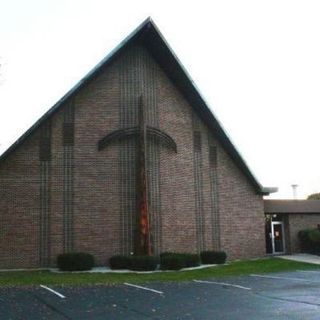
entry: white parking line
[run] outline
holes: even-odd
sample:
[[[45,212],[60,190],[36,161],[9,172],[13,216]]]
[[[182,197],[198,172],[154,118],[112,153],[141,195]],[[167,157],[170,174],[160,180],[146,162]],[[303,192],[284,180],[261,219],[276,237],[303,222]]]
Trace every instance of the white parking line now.
[[[162,293],[164,292],[153,289],[145,287],[132,284],[128,283],[125,283],[123,284],[129,286],[134,287],[140,289],[141,289],[149,291],[160,294],[164,294]]]
[[[238,285],[232,284],[221,282],[208,281],[200,280],[192,280],[195,282],[199,283],[214,284],[226,286],[229,286],[241,289],[247,290],[251,290],[251,288]]]
[[[253,274],[250,274],[251,277],[258,277],[263,278],[276,279],[289,280],[298,281],[314,283],[320,283],[320,281],[316,281],[304,279],[298,278],[283,277],[275,276],[269,276]]]
[[[46,286],[42,285],[40,285],[40,287],[45,289],[49,291],[63,299],[66,298],[65,296],[54,290]]]
[[[320,269],[319,271],[313,270],[298,270],[298,272],[309,273],[314,273],[319,274],[320,273]]]

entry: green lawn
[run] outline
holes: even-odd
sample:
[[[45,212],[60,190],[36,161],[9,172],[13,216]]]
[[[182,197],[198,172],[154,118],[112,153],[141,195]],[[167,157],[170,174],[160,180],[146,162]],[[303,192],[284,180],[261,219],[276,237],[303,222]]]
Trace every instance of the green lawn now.
[[[203,269],[177,272],[167,272],[148,274],[125,273],[121,274],[111,273],[97,273],[93,274],[87,273],[52,273],[48,271],[38,271],[0,272],[0,286],[24,286],[44,284],[45,285],[83,285],[100,284],[109,285],[126,282],[136,283],[140,283],[152,281],[186,281],[195,279],[216,278],[231,276],[246,275],[252,273],[263,273],[287,271],[314,269],[320,269],[320,266],[304,263],[285,260],[278,258],[268,258],[256,260],[232,262],[226,265],[222,265]]]

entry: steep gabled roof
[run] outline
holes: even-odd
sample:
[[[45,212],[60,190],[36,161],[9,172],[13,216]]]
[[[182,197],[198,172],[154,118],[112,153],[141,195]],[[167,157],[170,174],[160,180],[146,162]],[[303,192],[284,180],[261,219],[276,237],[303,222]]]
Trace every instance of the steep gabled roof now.
[[[0,163],[5,159],[47,119],[60,109],[60,107],[90,81],[96,77],[104,68],[110,64],[129,46],[135,43],[139,43],[143,44],[181,92],[190,104],[197,112],[201,118],[212,131],[227,152],[239,168],[249,180],[259,194],[267,195],[278,190],[275,188],[263,188],[254,176],[228,136],[220,123],[213,114],[191,78],[158,29],[152,20],[148,18],[111,52],[94,68],[68,92],[47,112],[27,131],[12,145],[0,156]]]

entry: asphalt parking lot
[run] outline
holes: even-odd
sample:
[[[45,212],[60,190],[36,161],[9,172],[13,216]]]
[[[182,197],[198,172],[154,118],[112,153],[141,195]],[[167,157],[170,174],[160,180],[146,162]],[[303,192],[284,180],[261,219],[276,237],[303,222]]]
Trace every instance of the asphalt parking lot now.
[[[130,283],[113,286],[70,287],[54,286],[40,286],[29,288],[0,288],[0,319],[144,319],[285,319],[320,319],[320,271],[297,271],[293,272],[268,274],[262,276],[256,275],[218,279],[211,279],[178,283],[167,283],[151,282],[136,286]]]

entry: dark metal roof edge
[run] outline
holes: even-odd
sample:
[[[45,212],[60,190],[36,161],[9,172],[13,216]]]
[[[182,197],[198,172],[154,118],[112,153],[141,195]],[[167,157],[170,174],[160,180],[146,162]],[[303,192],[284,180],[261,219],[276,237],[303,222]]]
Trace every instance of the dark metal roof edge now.
[[[273,193],[278,192],[278,188],[276,187],[264,187],[263,186],[262,191],[264,195],[270,195],[268,194]]]
[[[89,81],[91,80],[98,71],[112,61],[114,57],[148,26],[152,26],[170,54],[171,54],[178,67],[187,79],[190,84],[194,94],[198,97],[206,113],[210,117],[209,121],[213,121],[214,126],[218,131],[232,156],[239,166],[255,187],[258,193],[262,195],[267,195],[272,192],[276,192],[275,188],[264,188],[258,181],[237,149],[221,123],[217,118],[209,107],[209,105],[201,94],[199,89],[183,65],[159,30],[151,18],[149,17],[141,24],[122,41],[84,77],[74,86],[30,128],[0,156],[0,162],[4,160],[11,153],[47,119],[53,114],[58,111],[61,106],[72,96]]]

